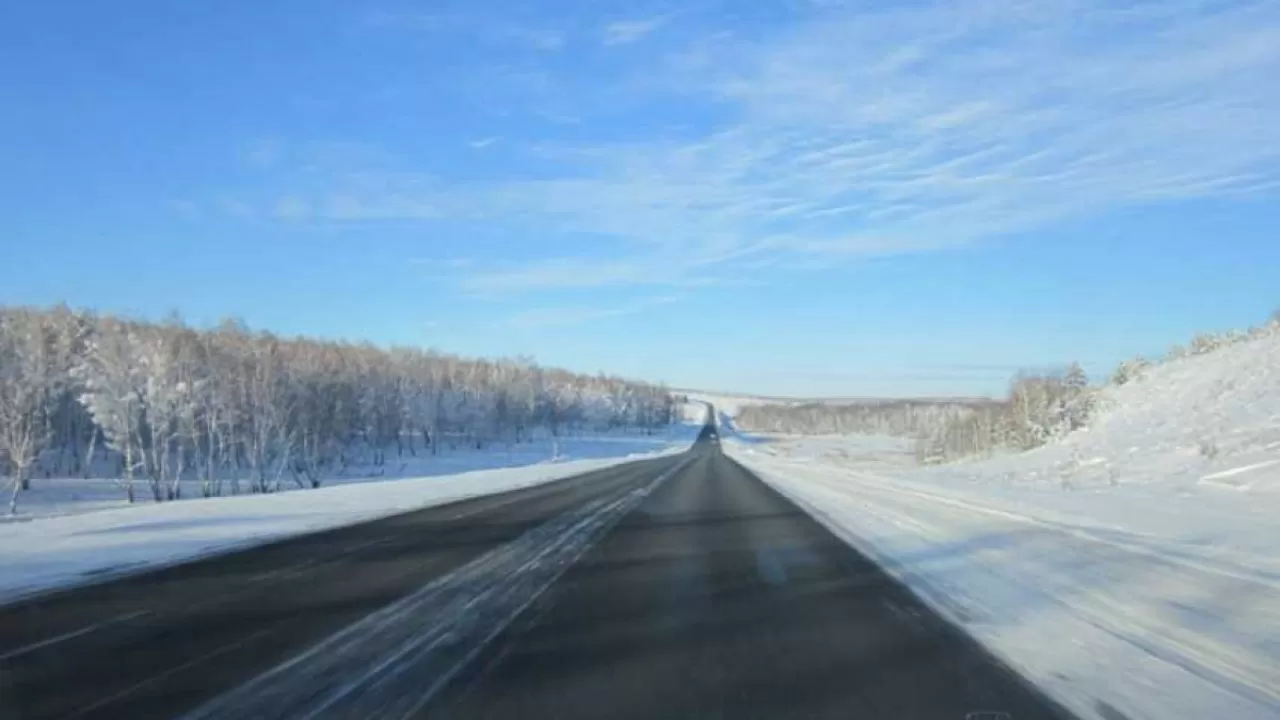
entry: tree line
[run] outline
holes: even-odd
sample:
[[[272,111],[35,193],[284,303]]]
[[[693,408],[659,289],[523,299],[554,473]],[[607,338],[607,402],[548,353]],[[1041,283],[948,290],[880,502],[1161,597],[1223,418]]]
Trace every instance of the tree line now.
[[[744,407],[734,422],[748,431],[810,434],[869,433],[914,438],[916,459],[923,463],[937,463],[1004,450],[1023,451],[1038,447],[1086,426],[1099,408],[1100,398],[1080,364],[1073,363],[1058,371],[1036,373],[1020,372],[1013,379],[1006,397],[998,400],[887,400],[840,404],[804,403],[776,403]],[[1164,356],[1153,360],[1138,356],[1122,361],[1108,379],[1113,387],[1141,381],[1147,370],[1156,365],[1215,352],[1219,349],[1280,333],[1280,310],[1274,311],[1266,323],[1243,330],[1197,334],[1187,345],[1174,344]]]
[[[987,400],[893,400],[888,399],[837,403],[802,402],[798,403],[773,403],[743,406],[733,422],[747,431],[801,434],[877,434],[895,436],[915,436],[927,429],[941,426],[952,419],[964,416],[976,408],[994,403]]]
[[[850,403],[765,404],[744,407],[734,422],[747,431],[807,434],[877,434],[913,438],[917,460],[930,464],[1005,448],[1030,449],[1085,425],[1092,411],[1093,400],[1084,371],[1077,363],[1058,373],[1021,373],[1013,379],[1007,399],[872,400]]]
[[[1091,387],[1084,370],[1074,363],[1061,372],[1042,374],[1021,373],[1014,378],[1007,398],[996,404],[978,408],[920,435],[916,445],[917,459],[923,462],[940,462],[1002,450],[1026,450],[1035,448],[1086,426],[1099,408],[1100,400],[1096,387]],[[1174,344],[1164,355],[1153,360],[1138,356],[1122,361],[1109,377],[1109,384],[1118,386],[1140,381],[1149,369],[1156,365],[1212,353],[1220,349],[1280,332],[1280,310],[1276,310],[1265,323],[1242,330],[1198,333],[1187,345]]]
[[[437,454],[441,448],[519,442],[535,437],[620,428],[652,430],[675,421],[675,400],[665,387],[603,375],[588,375],[539,366],[529,359],[499,360],[468,359],[428,350],[279,337],[230,319],[207,331],[189,327],[175,317],[158,323],[61,308],[0,307],[0,466],[12,477],[11,513],[35,472],[89,476],[96,461],[107,464],[131,503],[141,486],[156,501],[180,498],[184,480],[196,480],[203,496],[279,490],[282,483],[318,488],[326,478],[356,463],[384,464],[389,454]]]
[[[917,460],[923,463],[935,463],[1002,450],[1028,450],[1040,446],[1085,426],[1094,412],[1097,397],[1090,388],[1087,375],[1079,364],[1073,363],[1064,370],[1045,373],[1020,373],[1012,380],[1007,398],[975,409],[935,427],[928,428],[917,436],[915,449]]]

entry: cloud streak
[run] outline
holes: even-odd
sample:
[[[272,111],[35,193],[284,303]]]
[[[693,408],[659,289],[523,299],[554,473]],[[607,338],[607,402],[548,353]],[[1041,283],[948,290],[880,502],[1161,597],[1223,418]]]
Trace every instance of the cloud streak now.
[[[662,16],[653,18],[619,21],[611,22],[604,27],[601,40],[604,45],[610,46],[630,44],[641,40],[661,27],[666,20]]]
[[[589,307],[585,306],[536,308],[520,312],[510,318],[509,323],[512,327],[524,330],[533,330],[554,327],[565,327],[585,324],[601,320],[636,314],[661,306],[678,302],[681,298],[677,295],[663,295],[639,299],[623,305],[610,308]]]
[[[713,97],[733,110],[734,119],[694,140],[641,142],[565,149],[565,161],[576,163],[582,177],[537,183],[520,191],[563,228],[601,233],[644,245],[712,250],[763,248],[776,257],[815,256],[835,261],[862,256],[938,249],[1035,229],[1059,220],[1139,203],[1274,192],[1280,151],[1280,39],[1280,10],[1263,3],[1132,3],[1121,8],[1102,3],[1064,2],[1018,6],[1013,13],[982,2],[873,13],[842,10],[759,42],[709,42],[670,68],[684,93]]]
[[[342,189],[328,197],[303,198],[316,213],[334,220],[461,218],[591,237],[593,259],[571,258],[516,267],[476,267],[460,281],[466,291],[488,292],[712,282],[781,267],[821,269],[873,256],[934,251],[1031,231],[1062,220],[1140,204],[1212,197],[1255,197],[1280,191],[1280,6],[1270,2],[1057,0],[992,4],[984,0],[882,9],[839,3],[752,33],[706,31],[675,53],[656,51],[639,60],[629,102],[641,108],[693,108],[688,126],[612,140],[541,142],[535,148],[543,170],[529,178],[427,187],[411,174]],[[604,44],[636,42],[659,27],[661,19],[616,21],[601,32]],[[573,78],[579,93],[592,86]]]

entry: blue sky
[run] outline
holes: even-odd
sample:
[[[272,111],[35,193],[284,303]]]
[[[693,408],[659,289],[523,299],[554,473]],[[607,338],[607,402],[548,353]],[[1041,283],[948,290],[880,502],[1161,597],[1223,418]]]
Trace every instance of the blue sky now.
[[[795,395],[999,394],[1014,370],[1079,360],[1098,373],[1133,353],[1156,353],[1200,330],[1256,324],[1280,301],[1280,6],[1273,2],[1048,0],[1044,2],[552,2],[155,2],[8,3],[0,19],[0,302],[79,305],[157,317],[175,309],[198,325],[229,315],[280,332],[437,347],[474,355],[534,355],[540,362],[712,389]]]

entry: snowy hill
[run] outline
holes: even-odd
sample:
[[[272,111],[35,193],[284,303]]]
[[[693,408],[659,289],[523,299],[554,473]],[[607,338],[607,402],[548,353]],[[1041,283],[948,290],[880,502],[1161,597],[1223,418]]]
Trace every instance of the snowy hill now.
[[[1085,718],[1280,718],[1280,494],[1280,333],[1272,332],[1204,354],[1153,366],[1132,382],[1100,392],[1104,408],[1087,429],[1033,451],[929,468],[912,465],[906,440],[863,437],[774,438],[772,442],[726,446],[729,451],[857,546],[878,556],[913,588]]]
[[[1100,391],[1102,410],[1088,428],[1037,450],[929,469],[918,476],[934,481],[1029,492],[1086,493],[1086,497],[1143,498],[1140,512],[1114,503],[1109,507],[1090,507],[1093,516],[1129,526],[1139,524],[1149,532],[1197,537],[1198,544],[1221,551],[1229,546],[1243,551],[1270,552],[1279,543],[1280,533],[1262,521],[1280,505],[1280,332],[1207,353],[1175,360],[1148,369],[1134,381]]]
[[[1107,482],[1171,483],[1181,489],[1197,486],[1263,492],[1280,492],[1280,332],[1220,349],[1207,355],[1178,359],[1151,369],[1131,383],[1104,391],[1102,401],[1108,409],[1089,432],[1077,433],[1041,453],[1044,461],[1062,462],[1063,454],[1095,469],[1075,471],[1082,484],[1097,484],[1105,474]]]

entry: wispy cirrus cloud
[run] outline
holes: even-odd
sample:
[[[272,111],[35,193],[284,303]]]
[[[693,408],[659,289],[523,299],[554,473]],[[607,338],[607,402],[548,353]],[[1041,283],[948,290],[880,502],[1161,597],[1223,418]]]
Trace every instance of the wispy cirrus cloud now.
[[[593,231],[641,245],[690,248],[696,253],[732,249],[837,262],[866,255],[937,249],[1033,229],[1055,221],[1138,203],[1274,192],[1280,168],[1280,53],[1280,10],[1272,3],[1104,3],[1067,1],[996,7],[981,1],[871,13],[844,8],[761,40],[710,39],[667,67],[681,93],[715,97],[731,119],[693,139],[604,144],[563,149],[577,177],[540,182],[520,190],[553,222],[576,231]]]
[[[723,283],[724,279],[714,268],[715,262],[694,254],[669,254],[665,255],[639,255],[614,259],[557,258],[508,268],[479,267],[459,280],[460,289],[478,295],[491,295],[557,289],[590,289],[621,286],[637,286],[694,288]]]
[[[564,258],[545,261],[512,269],[493,269],[483,270],[460,280],[463,290],[475,293],[513,292],[554,288],[595,288],[619,285],[648,284],[655,281],[647,259],[622,259],[614,261],[585,260],[570,258]]]
[[[519,312],[509,319],[508,324],[519,329],[539,329],[580,325],[600,320],[636,314],[653,308],[678,302],[682,297],[678,295],[661,295],[641,298],[625,304],[612,307],[583,306],[535,308]]]
[[[831,3],[783,22],[752,29],[710,27],[673,53],[669,44],[637,58],[630,104],[663,114],[678,106],[686,124],[626,133],[623,140],[592,139],[592,105],[559,107],[582,118],[572,136],[526,145],[504,141],[501,151],[535,153],[540,171],[460,183],[430,183],[409,172],[373,183],[344,181],[308,205],[333,221],[379,219],[458,219],[591,237],[592,256],[512,266],[475,266],[460,281],[465,291],[490,292],[712,282],[781,267],[829,267],[871,256],[932,251],[1034,230],[1067,219],[1144,203],[1275,194],[1280,184],[1280,7],[1273,2],[1205,0],[1057,0],[992,4],[983,0],[873,10],[859,4]],[[606,26],[601,41],[635,41],[659,26],[639,19]],[[547,84],[571,84],[585,99],[592,79],[539,71]]]
[[[661,27],[667,19],[663,16],[644,19],[635,19],[614,21],[609,23],[603,28],[601,42],[605,45],[619,45],[630,44],[641,40]]]

